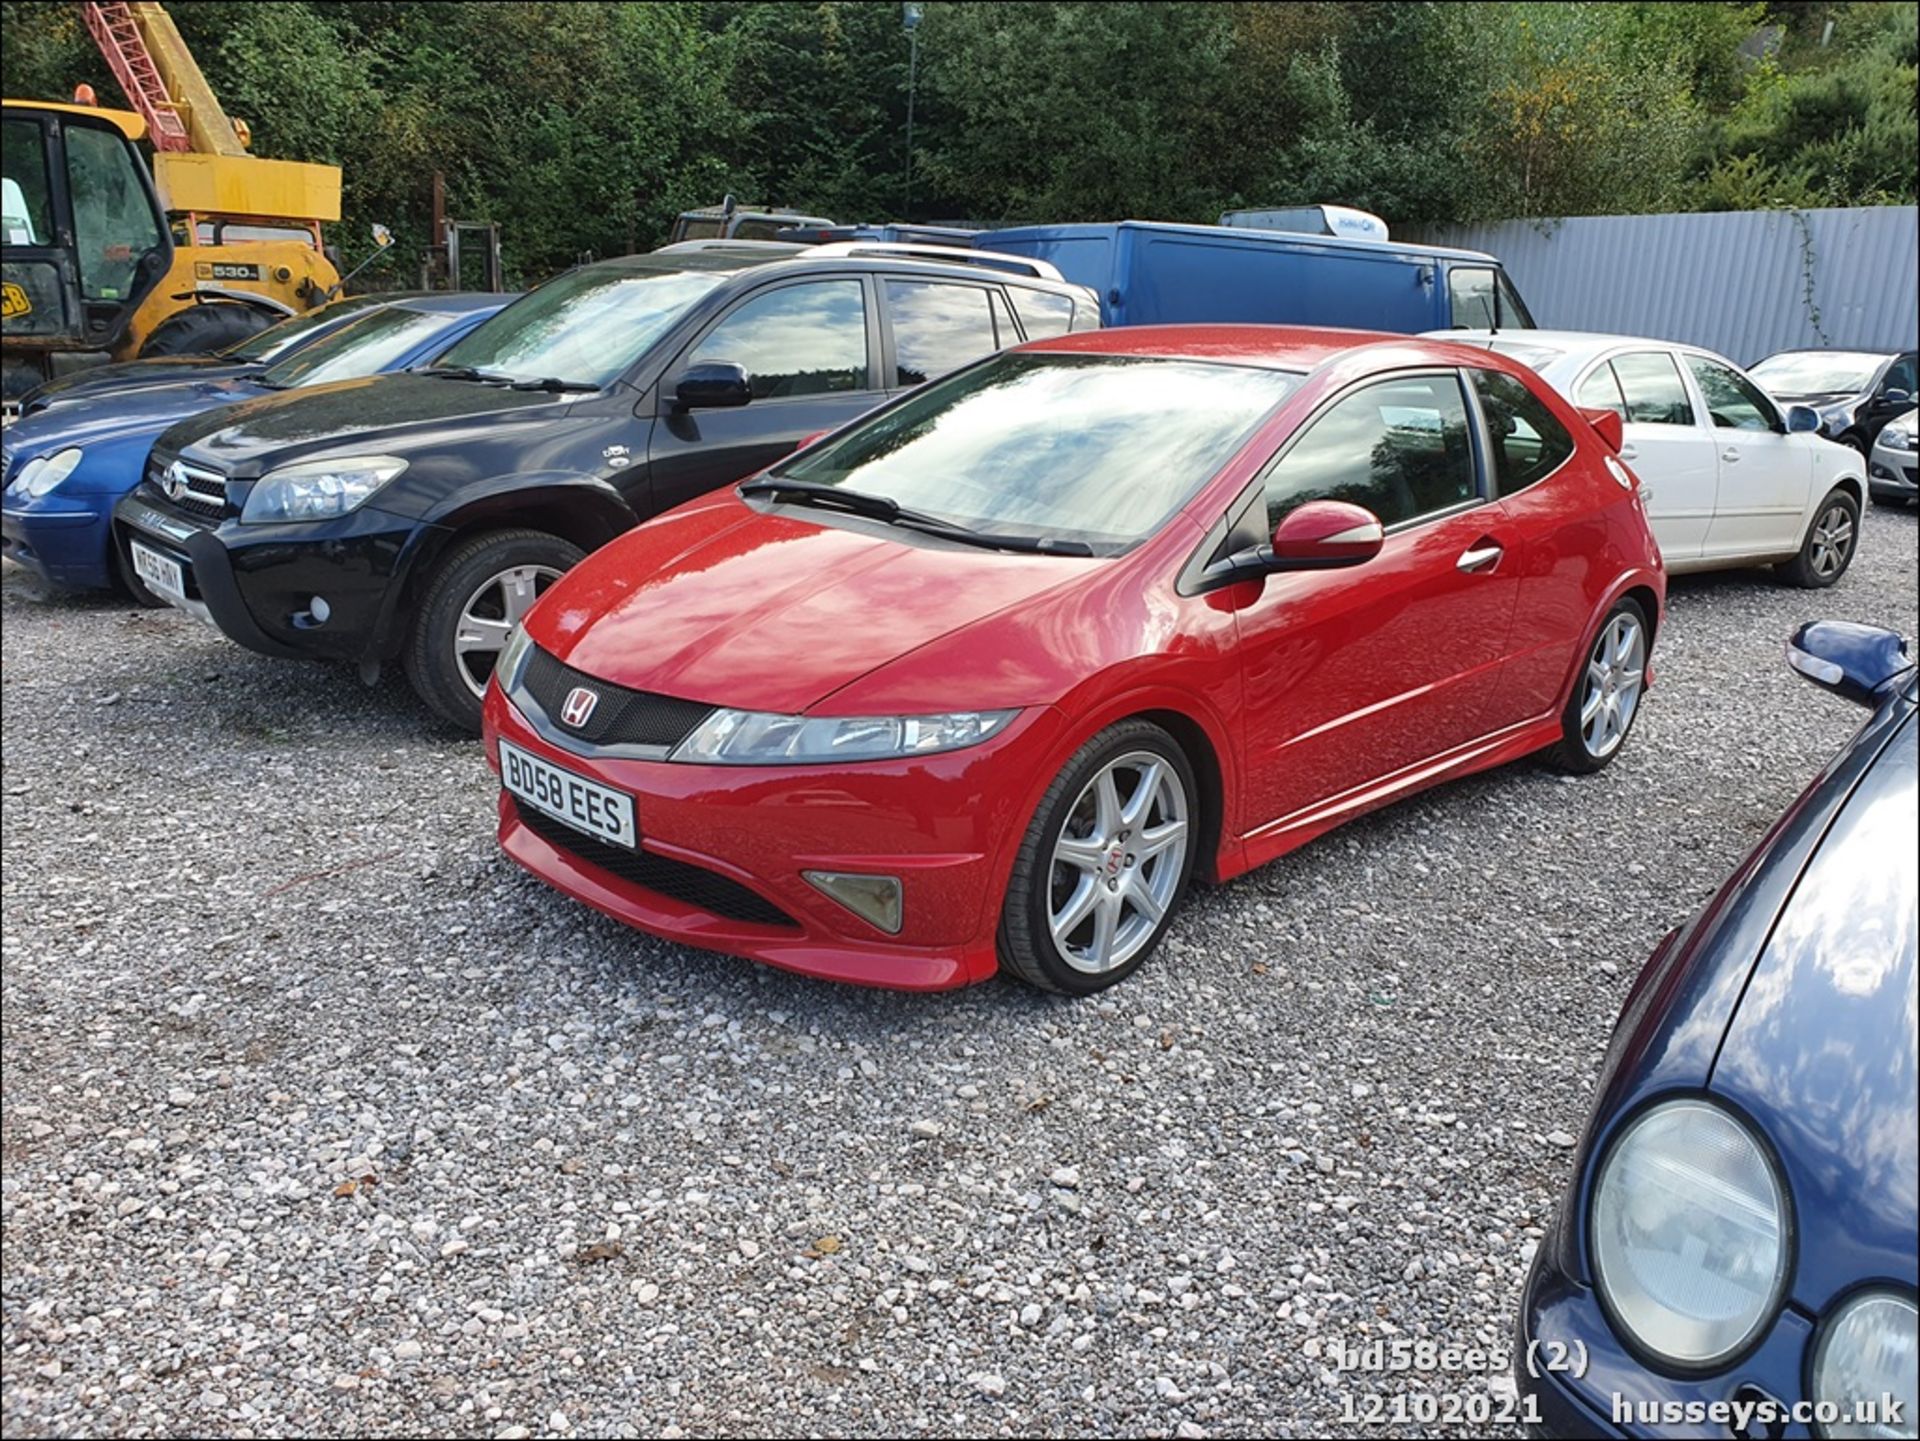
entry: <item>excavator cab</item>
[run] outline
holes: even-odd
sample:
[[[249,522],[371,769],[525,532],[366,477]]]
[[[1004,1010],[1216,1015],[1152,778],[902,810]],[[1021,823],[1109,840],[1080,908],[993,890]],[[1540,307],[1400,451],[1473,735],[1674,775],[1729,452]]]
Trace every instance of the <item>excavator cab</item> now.
[[[0,111],[0,329],[5,341],[7,399],[42,379],[52,355],[97,358],[122,346],[135,313],[170,271],[175,245],[148,167],[135,146],[147,127],[138,114],[95,107],[9,100]]]

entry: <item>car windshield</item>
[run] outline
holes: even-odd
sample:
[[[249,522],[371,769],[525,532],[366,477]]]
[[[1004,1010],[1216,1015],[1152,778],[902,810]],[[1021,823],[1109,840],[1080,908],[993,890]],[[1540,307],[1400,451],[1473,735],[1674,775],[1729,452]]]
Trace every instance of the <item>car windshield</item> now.
[[[1857,352],[1816,351],[1783,353],[1765,359],[1748,373],[1769,392],[1788,395],[1843,394],[1859,392],[1868,388],[1884,356]]]
[[[423,311],[392,305],[351,318],[332,332],[263,372],[260,383],[279,390],[376,375],[451,326],[459,317],[442,312]]]
[[[1257,425],[1298,382],[1297,374],[1237,365],[1126,356],[1011,351],[924,387],[829,444],[809,449],[772,472],[780,478],[848,488],[965,528],[999,534],[1081,541],[1100,553],[1116,553],[1152,533],[1228,459]]]
[[[602,387],[619,376],[693,304],[727,280],[729,269],[638,268],[621,264],[580,267],[541,286],[496,315],[440,357],[439,367],[464,368],[517,381],[535,382],[546,379]]]
[[[277,323],[242,340],[221,353],[224,358],[246,363],[269,364],[317,330],[337,324],[349,313],[388,302],[377,297],[369,296],[336,301],[301,315]]]

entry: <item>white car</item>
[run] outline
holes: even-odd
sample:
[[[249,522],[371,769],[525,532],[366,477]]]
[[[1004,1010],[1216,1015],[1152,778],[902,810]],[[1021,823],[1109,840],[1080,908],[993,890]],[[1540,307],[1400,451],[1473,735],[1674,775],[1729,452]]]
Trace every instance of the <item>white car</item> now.
[[[1669,571],[1684,572],[1760,564],[1777,564],[1786,580],[1810,588],[1830,586],[1844,574],[1854,555],[1867,488],[1863,456],[1818,435],[1819,414],[1805,406],[1783,409],[1725,357],[1694,347],[1647,339],[1572,331],[1431,331],[1432,337],[1488,346],[1529,366],[1580,407],[1612,410],[1622,418],[1624,439],[1620,454],[1640,478],[1651,524]]]
[[[1910,409],[1889,423],[1880,431],[1869,457],[1869,484],[1871,497],[1877,504],[1900,505],[1920,497],[1920,475],[1915,464],[1920,457],[1916,433],[1920,428],[1920,411]]]

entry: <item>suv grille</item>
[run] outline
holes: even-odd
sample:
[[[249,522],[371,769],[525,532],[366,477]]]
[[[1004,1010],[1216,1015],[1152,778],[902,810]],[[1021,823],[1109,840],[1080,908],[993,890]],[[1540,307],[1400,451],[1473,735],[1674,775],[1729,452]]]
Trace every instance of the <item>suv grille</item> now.
[[[565,726],[567,733],[596,744],[670,748],[678,744],[714,710],[710,705],[647,692],[624,689],[569,667],[536,645],[528,655],[519,688],[532,698],[550,721],[560,725],[567,696],[577,687],[583,687],[600,697],[584,726]]]
[[[147,472],[148,483],[163,496],[190,514],[218,516],[226,511],[226,477],[218,472],[177,461],[163,462],[156,456],[150,459]],[[176,493],[173,487],[176,480],[185,487]]]
[[[734,880],[698,866],[643,851],[630,851],[595,839],[516,801],[513,808],[520,822],[551,845],[636,886],[724,918],[768,926],[795,927],[793,919],[779,907]]]

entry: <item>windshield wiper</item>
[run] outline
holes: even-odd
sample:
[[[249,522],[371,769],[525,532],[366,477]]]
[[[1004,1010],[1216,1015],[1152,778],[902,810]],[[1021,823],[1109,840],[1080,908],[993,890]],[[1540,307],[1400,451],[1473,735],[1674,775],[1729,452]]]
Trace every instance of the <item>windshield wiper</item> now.
[[[517,380],[512,382],[511,388],[520,391],[542,391],[550,393],[580,392],[584,393],[597,392],[600,388],[598,384],[553,377],[545,377],[533,380]]]
[[[889,498],[847,489],[843,487],[804,480],[771,478],[749,482],[739,487],[741,496],[767,495],[788,498],[797,503],[837,509],[942,538],[987,549],[1023,553],[1092,557],[1094,549],[1084,541],[1045,536],[1020,536],[981,531],[922,512],[905,508]]]
[[[423,368],[419,373],[426,375],[456,380],[495,383],[509,382],[512,378],[492,372],[482,371],[470,366],[446,366],[434,365]]]

